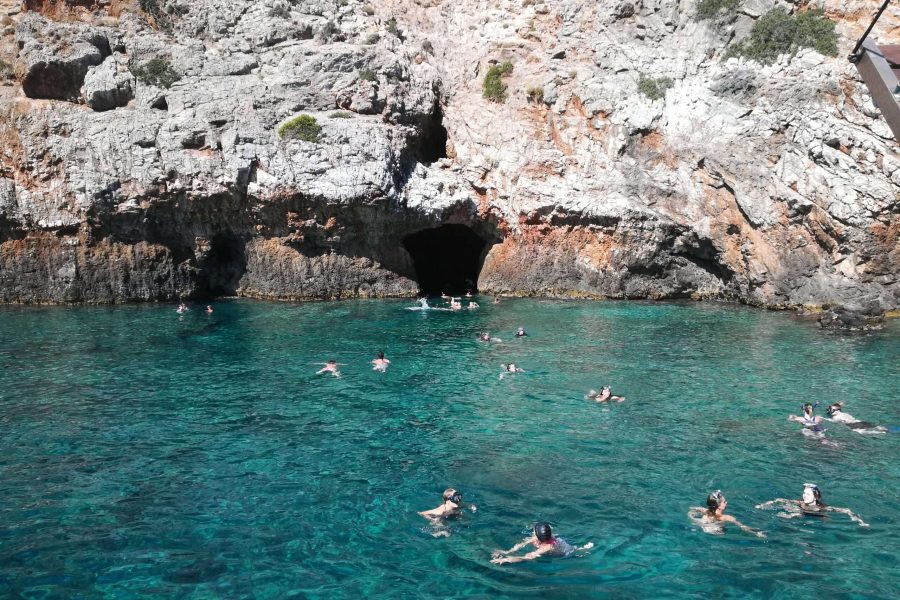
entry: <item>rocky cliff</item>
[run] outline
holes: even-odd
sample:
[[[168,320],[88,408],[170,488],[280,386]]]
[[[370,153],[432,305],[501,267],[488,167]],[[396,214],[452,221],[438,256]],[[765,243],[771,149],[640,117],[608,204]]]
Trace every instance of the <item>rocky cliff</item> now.
[[[229,294],[284,299],[412,295],[419,289],[476,285],[487,293],[640,298],[700,297],[728,299],[765,306],[867,304],[890,310],[900,306],[900,159],[897,145],[845,56],[875,10],[876,0],[826,0],[818,5],[837,24],[838,56],[826,57],[809,48],[792,51],[768,65],[727,55],[773,7],[793,11],[809,8],[773,0],[730,0],[716,18],[699,18],[695,1],[645,0],[588,3],[572,0],[228,0],[43,0],[26,0],[23,5],[4,1],[0,50],[0,302],[112,302]],[[301,114],[314,117],[317,129],[306,136],[279,135],[279,129]],[[887,12],[876,34],[897,38],[900,8]],[[486,99],[483,85],[490,68],[502,65],[499,92]]]

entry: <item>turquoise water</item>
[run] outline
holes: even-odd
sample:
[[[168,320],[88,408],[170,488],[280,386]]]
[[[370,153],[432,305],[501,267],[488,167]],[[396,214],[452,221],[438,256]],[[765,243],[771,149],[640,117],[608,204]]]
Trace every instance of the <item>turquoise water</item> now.
[[[845,399],[848,413],[868,421],[900,427],[900,321],[881,332],[850,335],[828,333],[792,315],[716,305],[510,300],[494,307],[484,298],[480,311],[463,313],[407,311],[410,301],[355,301],[323,304],[218,303],[213,316],[195,310],[180,319],[171,306],[0,309],[0,596],[30,598],[240,598],[657,597],[888,598],[898,594],[900,433],[865,437],[833,423],[822,440],[807,438],[787,418],[805,400]],[[489,563],[491,549],[512,547],[538,518],[552,522],[556,533],[573,543],[596,543],[588,556],[500,566]],[[775,497],[799,497],[804,481],[821,485],[825,502],[857,511],[872,527],[862,529],[843,517],[786,521],[752,506]],[[729,514],[769,534],[764,541],[734,529],[719,537],[697,531],[685,514],[717,487],[729,498]],[[416,512],[437,506],[442,489],[456,485],[479,510],[452,524],[450,537],[437,539]],[[583,400],[586,390],[608,383],[628,401],[608,408]],[[343,363],[343,377],[315,376],[318,364],[332,357]],[[379,348],[393,361],[386,374],[373,372],[368,363]],[[510,360],[527,371],[499,380],[500,364]],[[504,341],[490,346],[474,340],[485,328]],[[521,324],[531,336],[515,340],[511,333]]]

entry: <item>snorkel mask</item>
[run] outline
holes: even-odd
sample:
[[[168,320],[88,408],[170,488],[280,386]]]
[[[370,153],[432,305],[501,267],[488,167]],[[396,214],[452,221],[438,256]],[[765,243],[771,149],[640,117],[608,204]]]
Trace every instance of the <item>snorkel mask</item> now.
[[[821,494],[816,484],[809,483],[805,483],[802,499],[803,503],[810,505],[816,505],[820,502]]]
[[[842,403],[835,403],[830,405],[827,409],[827,414],[831,417],[838,413],[842,411]]]
[[[457,492],[455,492],[448,500],[453,503],[459,505],[461,505],[462,501],[462,497],[461,493]]]
[[[708,495],[707,500],[707,507],[711,510],[716,510],[725,502],[725,498],[722,494],[721,490],[715,490]]]

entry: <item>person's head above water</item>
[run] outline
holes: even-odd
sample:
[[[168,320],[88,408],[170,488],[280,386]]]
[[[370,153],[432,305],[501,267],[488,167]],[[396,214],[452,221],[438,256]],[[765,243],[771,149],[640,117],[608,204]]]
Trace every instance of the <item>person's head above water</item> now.
[[[802,405],[802,410],[804,414],[808,416],[812,416],[815,406],[810,403],[806,403]]]
[[[513,363],[509,363],[507,366],[507,371],[512,372],[516,372],[517,368],[515,364]]]
[[[489,341],[490,340],[490,336],[489,332],[481,332],[479,335],[480,339],[485,341]]]
[[[712,512],[717,512],[721,507],[722,511],[727,503],[727,502],[720,490],[715,490],[709,494],[706,501],[708,509]]]
[[[452,502],[453,504],[460,505],[462,501],[462,496],[460,492],[453,488],[448,488],[443,492],[442,497],[445,502]]]
[[[329,365],[335,365],[337,364],[336,360],[335,360],[331,359],[333,360],[328,360],[326,364]]]
[[[842,401],[837,403],[834,403],[828,406],[827,410],[827,414],[832,417],[836,414],[841,413],[843,405]]]
[[[376,355],[377,359],[383,360],[385,357],[385,355],[383,351],[378,351]]]
[[[544,543],[551,542],[553,539],[552,530],[550,524],[546,522],[539,522],[535,524],[533,529],[535,537],[541,542]]]
[[[809,483],[805,483],[803,492],[802,501],[804,504],[813,505],[818,505],[822,504],[821,497],[821,492],[816,484]]]
[[[517,335],[525,335],[525,332],[524,327],[518,327],[517,331]]]

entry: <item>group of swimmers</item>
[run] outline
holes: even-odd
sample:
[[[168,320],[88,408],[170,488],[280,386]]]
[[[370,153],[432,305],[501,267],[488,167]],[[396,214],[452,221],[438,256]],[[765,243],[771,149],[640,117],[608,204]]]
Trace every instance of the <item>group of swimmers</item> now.
[[[190,308],[184,302],[180,302],[178,307],[176,309],[177,314],[184,314],[190,311]],[[205,311],[207,314],[211,314],[214,312],[211,305],[207,305]]]
[[[580,546],[573,546],[562,538],[553,535],[551,525],[546,522],[537,522],[533,528],[532,535],[518,543],[508,550],[493,550],[491,562],[496,564],[515,563],[531,560],[544,556],[568,556],[579,550],[588,550],[593,547],[593,542]],[[461,493],[454,488],[447,488],[442,495],[442,503],[435,508],[417,513],[429,521],[434,526],[434,537],[445,537],[450,534],[444,522],[447,519],[461,516],[464,507],[474,513],[478,509],[474,504],[464,505]],[[509,555],[530,546],[534,548],[530,552],[516,556]]]
[[[495,564],[517,563],[544,557],[567,557],[577,552],[591,549],[594,544],[590,542],[580,546],[574,546],[562,538],[553,535],[551,525],[542,521],[533,526],[532,534],[509,549],[493,551],[491,562]],[[788,519],[805,516],[824,517],[828,513],[844,514],[864,528],[870,526],[849,509],[831,506],[823,503],[821,491],[816,484],[806,483],[801,498],[797,499],[778,498],[756,505],[756,509],[783,508],[777,516]],[[745,525],[732,516],[725,514],[728,503],[721,490],[715,490],[707,496],[706,507],[690,507],[687,516],[707,534],[722,535],[727,524],[734,525],[743,531],[765,539],[765,532]],[[433,537],[445,537],[450,535],[445,520],[462,516],[464,508],[476,513],[477,507],[472,504],[464,505],[462,493],[453,487],[443,491],[441,504],[434,508],[417,513],[431,522]],[[532,548],[528,553],[514,556],[509,555],[528,547]]]
[[[801,499],[791,499],[779,498],[756,505],[756,509],[766,509],[779,506],[783,509],[777,516],[788,519],[805,516],[824,517],[829,512],[847,515],[851,520],[863,527],[870,526],[849,509],[831,506],[823,503],[820,488],[814,483],[805,483]],[[724,514],[728,503],[720,490],[715,490],[708,495],[706,501],[706,508],[698,507],[692,507],[688,513],[689,518],[699,525],[704,532],[712,534],[723,534],[725,524],[732,524],[746,532],[754,534],[762,538],[766,537],[764,532],[745,525],[732,516]]]
[[[844,402],[837,402],[828,406],[827,413],[831,422],[843,423],[856,432],[862,434],[882,434],[888,431],[886,427],[858,420],[848,413],[843,412]],[[820,437],[824,434],[825,430],[822,424],[826,419],[814,413],[819,403],[806,403],[801,406],[802,414],[798,416],[790,415],[787,420],[797,422],[804,426],[804,434]]]

